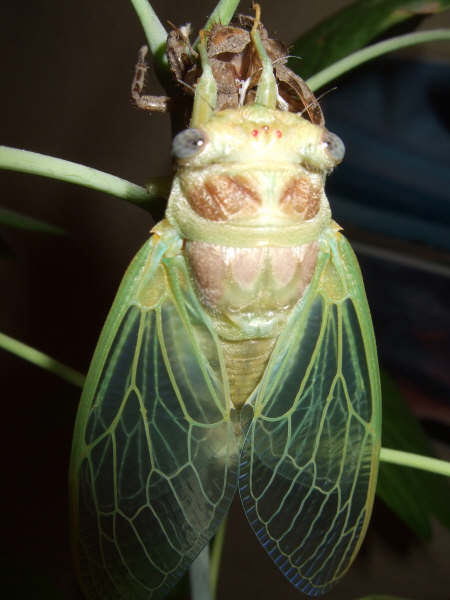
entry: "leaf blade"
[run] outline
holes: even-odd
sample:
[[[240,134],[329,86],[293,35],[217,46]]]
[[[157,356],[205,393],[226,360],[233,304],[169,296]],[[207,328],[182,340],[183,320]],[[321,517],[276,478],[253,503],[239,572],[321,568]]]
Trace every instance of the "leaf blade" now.
[[[296,40],[293,45],[291,55],[302,57],[301,63],[290,61],[289,67],[300,74],[305,79],[366,45],[391,27],[414,17],[435,14],[450,8],[450,0],[438,0],[434,2],[419,2],[415,0],[361,0],[333,14]]]
[[[0,168],[53,178],[98,190],[116,196],[134,203],[145,203],[150,198],[146,189],[118,177],[93,168],[70,161],[47,155],[5,146],[0,146]]]
[[[313,92],[314,91],[345,73],[368,61],[383,55],[409,46],[436,41],[450,40],[450,30],[442,29],[435,30],[408,34],[394,37],[367,47],[353,53],[339,60],[328,67],[320,71],[308,79],[307,83]]]
[[[49,233],[57,235],[64,235],[66,232],[61,228],[38,219],[21,214],[21,213],[0,207],[0,224],[8,227],[44,233]]]

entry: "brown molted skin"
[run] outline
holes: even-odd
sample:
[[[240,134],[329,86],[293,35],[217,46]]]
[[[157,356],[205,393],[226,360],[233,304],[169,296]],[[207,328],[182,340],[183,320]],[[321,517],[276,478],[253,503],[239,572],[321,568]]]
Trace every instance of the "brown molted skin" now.
[[[184,33],[181,29],[175,27],[169,32],[166,45],[166,53],[170,69],[175,79],[178,81],[182,80],[186,72],[192,65],[192,49],[189,42]]]
[[[250,104],[254,103],[261,70],[261,62],[251,42],[250,31],[253,25],[253,17],[239,15],[234,24],[226,26],[218,24],[213,26],[207,36],[207,52],[209,61],[217,86],[217,99],[215,110],[219,111],[229,108],[238,108],[241,104]],[[288,49],[283,43],[269,37],[266,29],[260,23],[259,30],[262,43],[274,66],[274,71],[280,96],[286,105],[282,108],[295,113],[304,113],[309,120],[317,125],[324,126],[324,119],[320,105],[307,85],[299,76],[286,66]],[[175,28],[169,34],[167,42],[167,54],[171,71],[176,84],[184,83],[182,94],[193,94],[197,82],[202,72],[197,53],[193,50],[185,33],[181,28]],[[244,98],[240,98],[241,85],[248,80],[247,92]]]
[[[216,25],[212,29],[208,38],[207,52],[213,74],[218,86],[218,99],[217,110],[236,107],[239,102],[239,87],[237,82],[244,79],[250,68],[250,36],[248,32],[238,27]]]

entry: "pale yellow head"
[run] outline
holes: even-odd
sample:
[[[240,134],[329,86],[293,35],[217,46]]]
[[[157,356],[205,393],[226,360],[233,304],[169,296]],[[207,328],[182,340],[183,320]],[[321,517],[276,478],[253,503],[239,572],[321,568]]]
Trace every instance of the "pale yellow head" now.
[[[249,248],[256,245],[289,246],[305,243],[317,238],[321,231],[329,224],[331,217],[328,202],[323,189],[326,174],[343,159],[344,147],[340,139],[323,128],[311,123],[297,114],[289,113],[255,104],[238,109],[212,113],[208,121],[198,127],[185,130],[176,136],[173,143],[173,153],[177,163],[177,170],[167,210],[167,217],[185,239]]]

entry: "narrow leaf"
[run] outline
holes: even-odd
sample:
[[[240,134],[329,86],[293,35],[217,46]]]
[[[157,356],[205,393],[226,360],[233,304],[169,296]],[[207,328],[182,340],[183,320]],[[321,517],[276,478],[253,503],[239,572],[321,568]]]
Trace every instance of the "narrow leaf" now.
[[[189,569],[191,596],[192,600],[211,600],[210,579],[209,567],[210,563],[209,544],[206,545],[191,565]]]
[[[49,356],[7,335],[0,333],[0,348],[12,353],[36,365],[57,375],[63,379],[76,386],[82,387],[84,382],[85,376],[79,372]]]
[[[338,77],[363,63],[390,52],[398,50],[405,47],[436,41],[450,40],[450,30],[442,29],[435,30],[408,34],[391,38],[382,42],[372,45],[351,54],[319,72],[307,80],[309,87],[314,91]]]
[[[206,23],[203,29],[208,31],[214,24],[218,23],[224,25],[228,25],[232,18],[238,5],[240,0],[220,0],[211,14]]]
[[[148,0],[131,0],[145,33],[148,44],[155,60],[165,67],[167,66],[167,58],[165,52],[167,36],[167,32],[158,17]]]
[[[395,464],[423,470],[434,473],[450,477],[450,462],[423,455],[386,448],[382,448],[380,452],[380,460],[391,464]]]
[[[21,213],[0,207],[0,224],[15,228],[59,235],[65,234],[64,230],[58,227],[28,216],[22,215]]]
[[[212,544],[210,564],[210,584],[212,599],[215,600],[217,592],[217,588],[220,570],[220,566],[227,523],[227,517],[225,517],[222,522],[219,528]]]
[[[214,24],[219,23],[223,25],[228,25],[231,20],[238,5],[240,0],[220,0],[211,14],[204,26],[203,29],[207,31],[211,29]],[[194,48],[196,48],[199,42],[200,37],[197,37],[193,45]]]
[[[415,0],[360,0],[332,15],[295,41],[290,54],[301,58],[300,65],[298,60],[290,62],[290,68],[297,71],[303,78],[307,78],[344,57],[363,47],[392,27],[409,19],[437,13],[450,8],[450,0],[419,1]]]
[[[0,168],[44,176],[96,189],[135,203],[146,203],[149,199],[148,192],[143,188],[130,182],[106,173],[77,163],[46,155],[4,146],[0,146]]]

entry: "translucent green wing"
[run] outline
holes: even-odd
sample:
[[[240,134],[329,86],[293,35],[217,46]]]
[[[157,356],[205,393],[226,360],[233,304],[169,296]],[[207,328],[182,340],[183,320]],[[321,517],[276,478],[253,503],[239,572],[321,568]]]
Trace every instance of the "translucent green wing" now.
[[[230,402],[223,362],[217,340],[206,319],[189,282],[179,240],[170,229],[162,227],[162,236],[156,235],[142,248],[127,272],[102,333],[87,379],[76,423],[70,475],[73,539],[80,582],[88,599],[154,599],[163,597],[213,535],[227,510],[236,489],[237,453],[236,438],[229,418]]]
[[[249,429],[242,453],[239,483],[241,498],[248,518],[258,538],[284,575],[300,590],[314,596],[326,592],[346,571],[357,553],[367,528],[375,493],[380,437],[380,386],[375,344],[371,321],[358,264],[352,250],[343,236],[331,229],[322,237],[315,275],[307,292],[295,309],[279,339],[254,399],[254,419]]]

